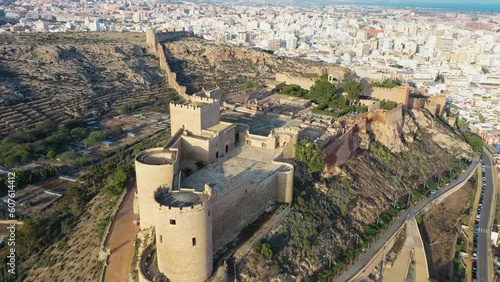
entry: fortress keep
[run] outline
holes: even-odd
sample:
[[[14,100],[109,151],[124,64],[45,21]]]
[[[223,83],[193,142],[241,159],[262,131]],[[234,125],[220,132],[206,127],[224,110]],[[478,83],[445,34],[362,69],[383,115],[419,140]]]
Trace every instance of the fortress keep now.
[[[159,271],[171,281],[205,281],[211,275],[213,266],[213,253],[221,250],[238,235],[242,228],[256,220],[268,207],[276,202],[291,203],[293,194],[293,166],[279,160],[293,156],[299,128],[290,127],[276,128],[267,136],[251,135],[246,125],[229,123],[220,121],[220,102],[214,99],[192,96],[189,102],[182,104],[170,104],[172,137],[164,147],[150,149],[137,154],[135,161],[137,188],[136,201],[140,217],[142,229],[154,228]],[[141,272],[140,281],[149,281]]]

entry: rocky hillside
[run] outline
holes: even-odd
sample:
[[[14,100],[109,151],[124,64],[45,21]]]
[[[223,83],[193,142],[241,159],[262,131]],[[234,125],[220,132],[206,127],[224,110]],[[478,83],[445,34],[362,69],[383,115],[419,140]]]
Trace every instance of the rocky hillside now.
[[[375,236],[363,234],[379,220],[382,222],[387,221],[387,213],[392,214],[397,207],[404,206],[410,193],[414,192],[432,177],[449,169],[463,157],[471,158],[473,153],[470,147],[456,134],[438,119],[424,111],[415,110],[405,113],[404,120],[396,125],[385,126],[374,124],[371,146],[366,150],[358,150],[357,154],[341,167],[342,173],[334,177],[325,179],[317,175],[303,181],[299,172],[296,178],[294,208],[278,226],[274,228],[266,240],[272,250],[272,258],[263,256],[259,249],[254,250],[239,267],[239,276],[242,281],[268,281],[273,278],[279,278],[283,281],[305,281],[309,279],[318,279],[326,273],[325,269],[332,263],[332,268],[342,269],[342,264],[348,262],[353,256],[353,247],[356,243],[356,234],[368,239]],[[377,228],[370,228],[369,232],[373,232]]]
[[[22,100],[46,97],[57,98],[61,100],[73,98],[83,98],[96,96],[109,93],[132,92],[136,90],[145,90],[158,87],[164,82],[157,58],[146,53],[145,35],[141,33],[30,33],[26,34],[0,34],[0,99],[15,100]]]
[[[341,78],[345,70],[343,68],[322,63],[286,58],[281,58],[262,51],[228,44],[219,43],[192,38],[188,38],[167,43],[165,44],[171,55],[170,64],[173,71],[177,73],[179,82],[188,87],[188,93],[193,93],[203,88],[210,89],[218,86],[225,91],[233,91],[242,90],[253,85],[253,83],[263,82],[267,79],[275,79],[275,74],[281,72],[290,72],[301,76],[305,74],[315,75],[325,70]]]

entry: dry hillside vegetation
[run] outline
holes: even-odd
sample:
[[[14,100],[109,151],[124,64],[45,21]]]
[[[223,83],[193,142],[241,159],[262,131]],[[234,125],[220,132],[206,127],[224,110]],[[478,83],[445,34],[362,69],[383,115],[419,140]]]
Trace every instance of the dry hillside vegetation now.
[[[81,217],[81,219],[76,226],[73,233],[62,240],[51,245],[46,249],[31,257],[26,261],[22,263],[22,267],[29,267],[28,273],[23,273],[24,281],[49,281],[53,282],[72,281],[97,281],[102,269],[102,262],[98,262],[99,246],[101,238],[98,229],[102,229],[105,225],[112,208],[107,197],[100,195],[89,202],[87,211]]]
[[[211,89],[218,86],[226,92],[236,91],[251,87],[260,82],[264,82],[268,79],[275,79],[275,74],[281,72],[288,72],[298,76],[314,76],[319,73],[323,73],[324,70],[341,78],[345,70],[340,67],[323,63],[286,58],[280,58],[262,51],[226,44],[213,42],[192,38],[172,41],[165,44],[169,52],[171,69],[178,74],[178,80],[181,85],[186,85],[189,93],[193,93],[202,89]]]
[[[97,96],[108,93],[128,92],[155,88],[163,84],[162,74],[156,57],[147,53],[144,33],[37,33],[15,34],[0,34],[0,99],[14,99],[46,97],[65,99]]]

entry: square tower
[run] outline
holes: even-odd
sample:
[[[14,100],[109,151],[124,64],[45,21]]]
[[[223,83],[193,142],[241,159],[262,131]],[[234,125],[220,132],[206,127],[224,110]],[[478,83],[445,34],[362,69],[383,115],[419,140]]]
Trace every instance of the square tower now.
[[[176,104],[172,103],[170,104],[171,126],[171,132],[173,133],[181,129],[187,130],[191,134],[195,136],[202,136],[202,130],[205,130],[220,123],[220,104],[219,100],[193,96],[189,102],[184,104]]]

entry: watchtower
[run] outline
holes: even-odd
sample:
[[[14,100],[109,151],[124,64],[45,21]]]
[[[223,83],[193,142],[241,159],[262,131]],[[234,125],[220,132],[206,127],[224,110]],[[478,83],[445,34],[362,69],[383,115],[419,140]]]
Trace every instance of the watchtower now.
[[[166,275],[169,280],[173,282],[196,282],[205,281],[211,275],[213,266],[212,243],[212,223],[210,199],[210,188],[207,187],[204,192],[197,192],[193,189],[182,189],[175,191],[165,189],[157,191],[155,198],[156,202],[155,207],[155,224],[157,255],[159,271]]]
[[[154,226],[154,211],[155,199],[154,201],[155,191],[161,186],[167,186],[172,187],[173,177],[177,169],[174,164],[177,157],[177,153],[176,149],[166,150],[162,148],[153,148],[142,152],[137,155],[135,161],[135,165],[137,184],[137,190],[139,205],[139,211],[141,222],[141,228],[145,229]]]
[[[154,48],[157,44],[157,37],[155,31],[151,29],[147,29],[149,30],[146,30],[146,42],[149,47],[153,47]]]

